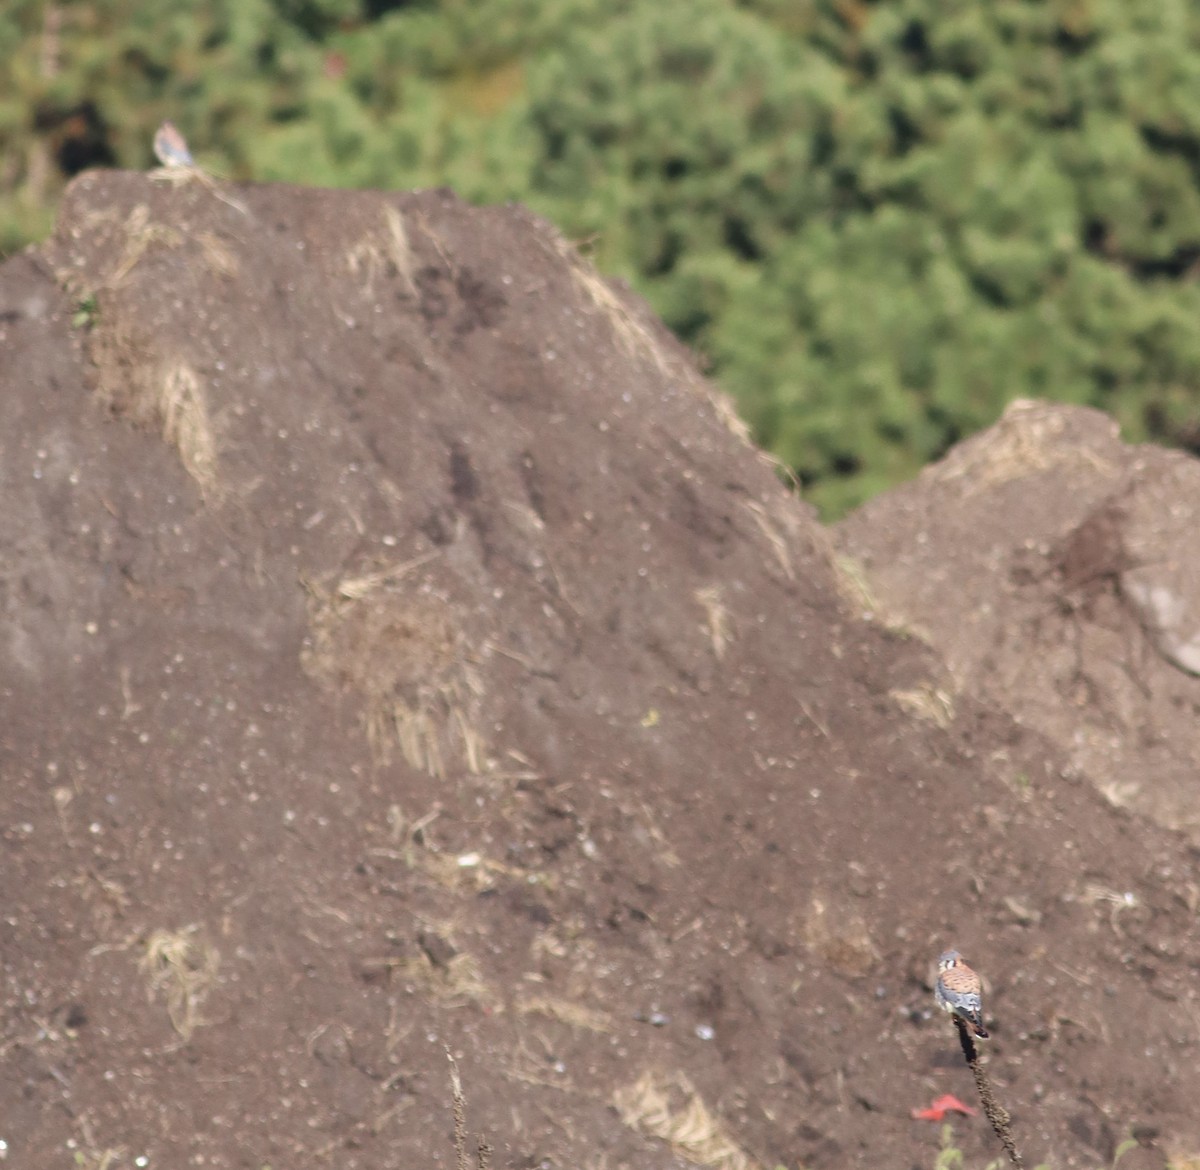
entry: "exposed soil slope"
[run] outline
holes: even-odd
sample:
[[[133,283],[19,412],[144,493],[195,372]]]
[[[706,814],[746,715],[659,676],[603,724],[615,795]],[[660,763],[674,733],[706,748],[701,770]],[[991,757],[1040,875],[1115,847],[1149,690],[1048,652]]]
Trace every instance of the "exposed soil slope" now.
[[[676,1167],[703,1156],[721,1167],[932,1166],[941,1134],[909,1113],[940,1092],[971,1093],[950,1023],[930,1016],[932,959],[955,943],[987,977],[990,1070],[1030,1162],[1100,1166],[1133,1126],[1146,1143],[1122,1167],[1162,1165],[1165,1149],[1199,1149],[1194,860],[1184,837],[1101,796],[1083,759],[1007,692],[1001,702],[956,655],[867,613],[848,559],[739,432],[731,411],[636,300],[600,280],[547,226],[519,209],[470,209],[443,192],[406,195],[160,184],[141,174],[93,173],[68,190],[55,239],[0,268],[0,511],[3,834],[2,1130],[15,1166],[152,1166],[405,1168],[454,1165],[446,1045],[459,1057],[472,1126],[490,1137],[495,1167]],[[880,581],[904,550],[883,549],[900,520],[867,518],[837,534]],[[954,490],[960,499],[994,499],[1015,544],[1028,519],[968,460]],[[910,570],[939,580],[940,615],[960,624],[952,541]],[[981,1118],[955,1126],[973,1165],[1001,1152]],[[957,589],[991,597],[997,580],[964,572]],[[937,614],[906,610],[936,645]]]
[[[885,613],[914,626],[944,655],[958,689],[965,689],[1055,740],[1077,773],[1090,777],[1111,800],[1200,838],[1200,462],[1179,452],[1120,444],[1115,423],[1095,411],[1025,401],[1015,403],[996,427],[962,445],[913,484],[878,499],[838,527],[840,546],[860,562]]]

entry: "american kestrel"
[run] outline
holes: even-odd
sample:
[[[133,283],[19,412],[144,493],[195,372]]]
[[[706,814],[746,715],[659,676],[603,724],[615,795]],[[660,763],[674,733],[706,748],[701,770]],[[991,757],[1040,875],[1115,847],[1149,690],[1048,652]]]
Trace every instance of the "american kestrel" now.
[[[164,121],[155,134],[153,142],[154,153],[164,167],[176,167],[193,168],[195,164],[185,139],[171,121]]]
[[[989,1038],[982,1021],[981,982],[979,976],[964,962],[957,951],[949,950],[938,958],[938,975],[935,987],[936,1001],[944,1010],[961,1018],[971,1025],[977,1038]]]

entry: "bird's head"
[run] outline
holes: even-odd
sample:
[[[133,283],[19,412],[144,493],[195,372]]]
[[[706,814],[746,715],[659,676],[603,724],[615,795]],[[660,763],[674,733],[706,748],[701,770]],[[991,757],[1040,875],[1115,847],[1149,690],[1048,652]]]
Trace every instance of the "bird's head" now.
[[[939,956],[937,965],[939,971],[945,971],[954,967],[961,961],[961,957],[960,953],[953,949],[945,952]]]

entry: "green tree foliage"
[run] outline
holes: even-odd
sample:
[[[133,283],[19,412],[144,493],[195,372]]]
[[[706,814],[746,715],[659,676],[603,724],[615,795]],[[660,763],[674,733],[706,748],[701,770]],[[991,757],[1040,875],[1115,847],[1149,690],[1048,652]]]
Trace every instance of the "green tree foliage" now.
[[[966,433],[988,424],[1015,395],[1040,395],[1097,405],[1116,413],[1130,435],[1200,445],[1200,112],[1200,12],[1182,0],[1069,4],[1014,0],[985,6],[969,0],[897,0],[872,6],[761,3],[742,10],[715,0],[686,6],[636,5],[596,33],[571,38],[531,76],[527,118],[540,139],[527,197],[577,232],[601,234],[600,260],[641,286],[671,326],[706,353],[765,443],[798,471],[823,506],[837,512],[917,469]]]
[[[678,333],[705,354],[766,445],[795,468],[824,509],[835,513],[917,469],[962,436],[992,421],[1012,396],[1037,395],[1097,405],[1115,414],[1131,436],[1200,447],[1200,10],[1188,0],[697,0],[681,5],[649,0],[212,0],[206,5],[100,0],[73,4],[11,0],[0,20],[0,159],[0,248],[45,232],[57,181],[83,164],[149,165],[152,128],[167,115],[185,130],[201,163],[226,176],[349,186],[415,187],[449,183],[473,200],[522,199],[592,246],[597,262],[636,285]]]

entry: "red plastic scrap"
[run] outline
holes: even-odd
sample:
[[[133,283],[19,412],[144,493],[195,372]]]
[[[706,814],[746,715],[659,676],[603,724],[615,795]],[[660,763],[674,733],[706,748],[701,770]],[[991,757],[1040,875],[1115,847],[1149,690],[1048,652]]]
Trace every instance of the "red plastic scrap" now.
[[[911,1110],[911,1115],[914,1119],[938,1122],[943,1121],[947,1112],[956,1112],[968,1116],[973,1116],[977,1114],[977,1110],[964,1104],[956,1097],[950,1094],[944,1094],[934,1100],[928,1108]]]

